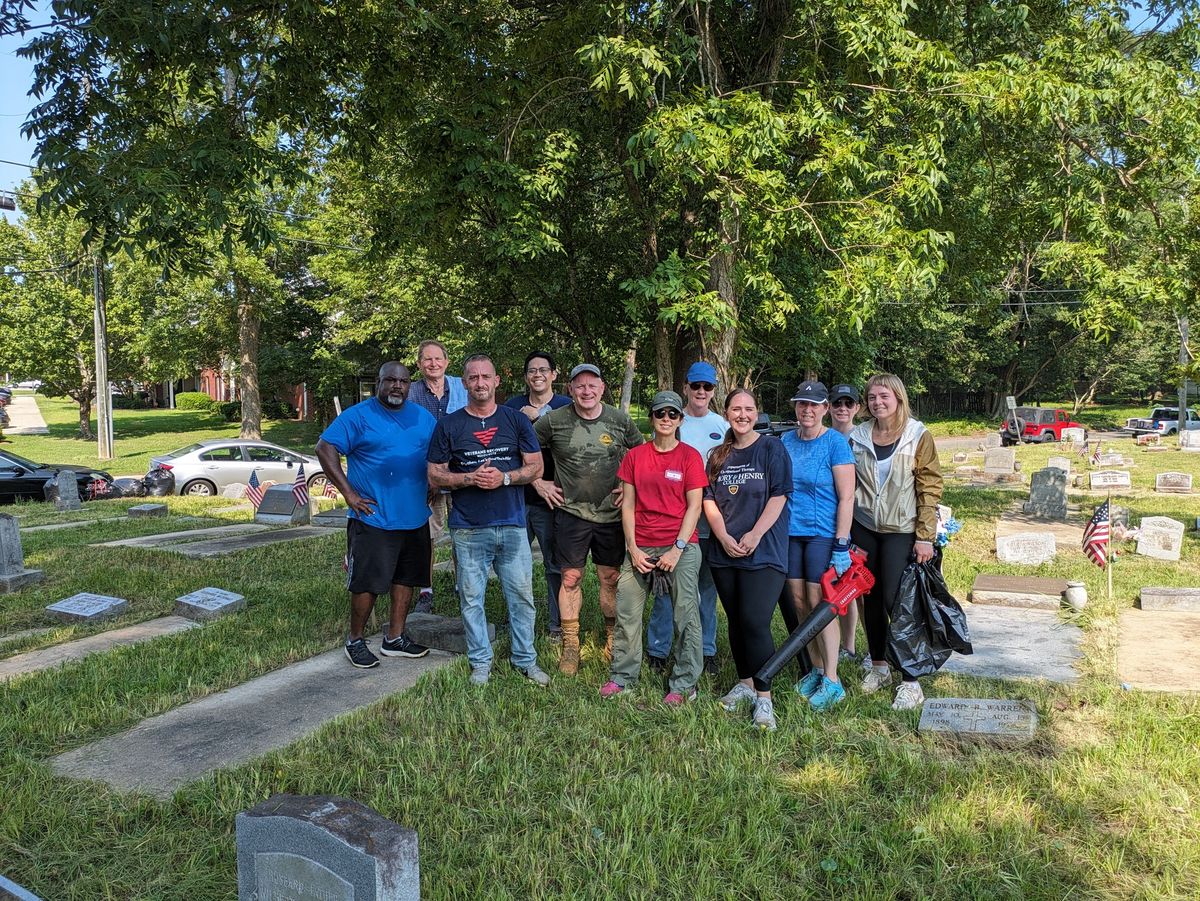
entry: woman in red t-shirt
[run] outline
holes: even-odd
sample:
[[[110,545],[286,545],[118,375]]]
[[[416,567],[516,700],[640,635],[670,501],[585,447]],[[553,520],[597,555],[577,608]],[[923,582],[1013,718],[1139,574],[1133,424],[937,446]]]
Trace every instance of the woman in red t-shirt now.
[[[653,582],[669,580],[674,618],[676,657],[664,703],[675,707],[693,699],[704,661],[697,585],[701,559],[696,528],[701,513],[702,497],[707,479],[701,454],[678,439],[678,427],[683,415],[683,400],[673,390],[656,393],[651,405],[654,440],[628,451],[617,472],[622,488],[622,522],[627,552],[617,585],[617,607],[610,680],[600,689],[601,697],[611,698],[638,682],[642,659],[642,629],[644,605]]]

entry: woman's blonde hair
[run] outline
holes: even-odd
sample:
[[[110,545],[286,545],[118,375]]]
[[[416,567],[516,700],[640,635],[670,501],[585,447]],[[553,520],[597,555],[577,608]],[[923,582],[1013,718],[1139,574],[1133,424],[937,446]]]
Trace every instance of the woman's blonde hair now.
[[[888,389],[894,394],[898,401],[897,420],[897,430],[902,431],[906,428],[911,418],[911,409],[907,392],[903,382],[898,376],[890,373],[879,373],[868,378],[863,392],[864,402],[872,387],[882,387]],[[867,405],[867,412],[871,419],[875,419]]]

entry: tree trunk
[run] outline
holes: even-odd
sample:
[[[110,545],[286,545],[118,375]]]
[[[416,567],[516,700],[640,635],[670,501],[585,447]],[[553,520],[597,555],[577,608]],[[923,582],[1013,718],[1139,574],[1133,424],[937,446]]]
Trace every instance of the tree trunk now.
[[[654,337],[657,390],[673,390],[674,356],[674,344],[673,339],[675,331],[674,326],[669,326],[661,321],[655,321],[653,333]]]
[[[626,352],[620,400],[620,409],[628,414],[631,406],[633,384],[636,367],[637,342],[636,336],[631,342]]]
[[[723,403],[725,394],[733,379],[733,366],[737,340],[737,325],[740,301],[735,273],[740,240],[740,211],[735,202],[727,198],[722,202],[719,243],[710,258],[708,288],[716,293],[726,309],[722,311],[726,321],[726,325],[701,334],[701,344],[718,372],[718,383],[713,403],[718,409]]]
[[[261,427],[261,401],[258,364],[261,322],[249,291],[239,278],[235,277],[235,289],[238,301],[239,339],[239,388],[241,400],[242,420],[240,438],[260,440],[262,436]]]
[[[91,440],[96,437],[92,432],[90,426],[91,411],[92,405],[91,396],[77,400],[79,411],[79,424],[80,438],[86,440]]]

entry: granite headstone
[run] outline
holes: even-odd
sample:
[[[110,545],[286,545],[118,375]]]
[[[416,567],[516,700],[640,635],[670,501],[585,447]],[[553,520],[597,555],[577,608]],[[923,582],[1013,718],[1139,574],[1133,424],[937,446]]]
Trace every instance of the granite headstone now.
[[[1026,565],[1038,565],[1055,560],[1056,544],[1054,533],[1049,532],[1026,532],[1026,533],[996,537],[996,552],[999,562]]]
[[[1101,470],[1090,473],[1090,489],[1121,488],[1131,488],[1131,477],[1129,471],[1111,470]]]
[[[1061,469],[1048,467],[1032,474],[1029,500],[1024,504],[1023,511],[1027,514],[1058,520],[1065,520],[1067,511],[1066,489],[1067,485],[1067,474]]]
[[[1015,452],[1013,448],[996,447],[986,450],[984,456],[984,473],[1002,473],[1006,474],[1015,472]]]
[[[297,504],[291,485],[273,485],[265,491],[263,500],[256,511],[254,520],[259,523],[279,525],[308,525],[310,521],[310,504]]]
[[[1071,458],[1064,456],[1050,456],[1047,462],[1047,467],[1052,468],[1056,468],[1064,472],[1069,476],[1071,473]]]
[[[1152,516],[1143,517],[1139,525],[1139,535],[1136,550],[1137,554],[1163,560],[1176,561],[1180,559],[1182,543],[1185,530],[1185,524],[1169,517]]]
[[[244,609],[246,600],[243,595],[212,587],[207,587],[176,598],[175,614],[199,621],[213,620]]]
[[[1163,472],[1156,475],[1155,492],[1164,493],[1190,494],[1192,490],[1192,477],[1191,473],[1175,472]]]
[[[132,518],[162,517],[168,515],[169,511],[168,506],[163,503],[146,503],[132,506],[128,508],[127,515]]]
[[[127,601],[114,597],[85,592],[77,594],[45,607],[46,611],[51,617],[66,622],[92,622],[116,617],[128,611],[129,605]]]
[[[1028,742],[1034,737],[1038,722],[1036,707],[1032,701],[989,699],[930,698],[924,702],[918,728],[918,732],[947,734],[962,738],[990,740],[1005,744]]]
[[[1187,430],[1179,434],[1179,447],[1185,451],[1194,452],[1200,451],[1200,430]]]
[[[995,432],[989,432],[984,437],[983,447],[986,449],[1002,447],[1002,439],[999,433]]]
[[[1086,430],[1078,427],[1070,427],[1062,430],[1060,439],[1064,442],[1081,443],[1086,440]]]
[[[18,521],[10,514],[0,514],[0,594],[14,592],[26,586],[37,583],[43,579],[44,573],[40,570],[25,568]]]
[[[77,510],[81,508],[81,501],[78,488],[77,473],[73,470],[60,470],[51,483],[46,486],[53,492],[55,506],[59,511],[70,510]]]
[[[1139,605],[1142,610],[1158,610],[1192,612],[1200,612],[1200,588],[1176,587],[1143,587],[1140,592]]]

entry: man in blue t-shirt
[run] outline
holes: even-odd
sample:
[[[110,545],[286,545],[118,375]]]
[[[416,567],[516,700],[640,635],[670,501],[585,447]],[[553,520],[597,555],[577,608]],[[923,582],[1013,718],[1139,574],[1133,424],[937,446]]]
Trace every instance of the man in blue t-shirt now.
[[[526,519],[527,536],[531,546],[536,537],[542,555],[547,593],[548,628],[551,642],[561,643],[562,633],[558,597],[561,586],[561,570],[555,558],[554,527],[554,513],[547,502],[538,492],[536,484],[525,487]],[[507,398],[504,405],[520,411],[533,423],[548,412],[571,404],[570,398],[554,392],[553,387],[558,375],[555,361],[549,352],[535,351],[526,356],[524,372],[528,393]],[[542,482],[553,482],[553,457],[547,450],[543,455],[545,467]]]
[[[529,421],[520,411],[496,405],[495,395],[499,382],[492,359],[481,353],[468,358],[463,372],[469,398],[466,407],[443,417],[436,425],[428,452],[428,480],[434,487],[452,490],[449,525],[457,562],[457,583],[474,685],[489,681],[493,658],[484,606],[489,568],[495,568],[509,611],[512,665],[523,675],[540,686],[549,684],[549,676],[538,667],[534,645],[535,614],[532,593],[532,559],[525,529],[524,487],[543,474],[541,447]]]
[[[408,368],[397,362],[387,362],[379,369],[375,397],[348,408],[321,435],[316,450],[324,473],[347,501],[347,587],[351,596],[350,630],[344,652],[354,667],[372,668],[380,662],[368,648],[363,632],[377,595],[391,593],[391,619],[384,633],[381,649],[384,656],[421,657],[429,650],[406,637],[403,631],[414,589],[429,583],[431,572],[431,544],[428,523],[430,514],[425,462],[436,421],[427,411],[407,401],[411,379]],[[346,457],[347,471],[342,471],[341,457]]]

